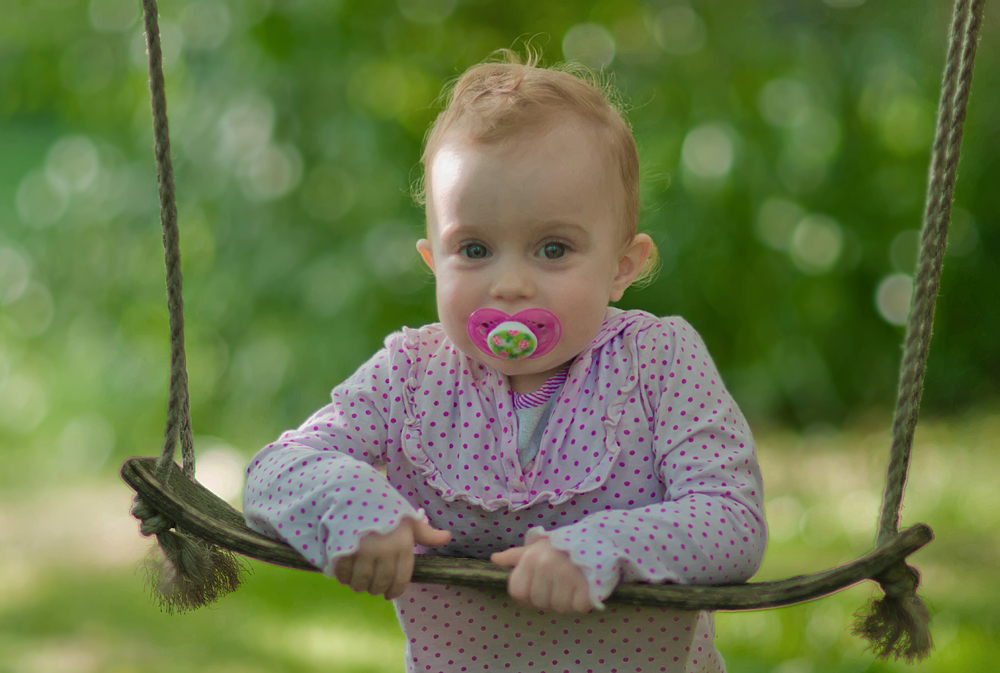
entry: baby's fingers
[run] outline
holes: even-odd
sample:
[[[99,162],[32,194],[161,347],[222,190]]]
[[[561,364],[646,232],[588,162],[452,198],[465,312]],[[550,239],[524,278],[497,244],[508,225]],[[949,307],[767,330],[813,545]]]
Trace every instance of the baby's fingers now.
[[[358,592],[363,592],[368,591],[374,578],[374,560],[369,556],[365,555],[358,558],[354,565],[353,574],[350,580],[350,586],[353,591]]]
[[[572,607],[575,612],[588,612],[593,609],[593,605],[590,600],[588,585],[584,585],[583,587],[576,590],[573,600]]]
[[[557,583],[552,587],[551,594],[551,608],[562,615],[570,612],[574,609],[574,586],[564,583]]]
[[[353,570],[356,558],[354,555],[339,558],[334,569],[335,578],[343,585],[350,585],[351,579],[353,575]]]
[[[413,553],[404,554],[397,560],[395,576],[391,587],[386,591],[385,596],[386,600],[390,600],[394,599],[403,593],[411,579],[414,566],[415,558]]]
[[[536,575],[531,584],[529,596],[530,604],[538,609],[549,609],[552,605],[552,583]]]
[[[531,569],[525,566],[517,566],[508,577],[508,594],[518,602],[524,605],[528,604],[530,593],[533,573]]]
[[[382,595],[393,583],[395,578],[396,560],[395,556],[379,557],[374,563],[373,578],[368,591],[371,595]]]

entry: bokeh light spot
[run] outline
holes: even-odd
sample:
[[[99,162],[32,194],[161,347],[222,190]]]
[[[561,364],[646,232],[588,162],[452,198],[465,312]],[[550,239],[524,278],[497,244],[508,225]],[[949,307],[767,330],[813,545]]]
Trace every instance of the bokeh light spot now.
[[[841,139],[841,131],[839,121],[828,112],[818,107],[809,107],[803,113],[796,116],[796,121],[792,124],[790,138],[791,150],[796,156],[797,164],[825,164],[835,157],[839,148]]]
[[[835,265],[841,253],[843,245],[843,235],[839,224],[831,218],[823,215],[813,214],[802,219],[793,232],[790,249],[791,257],[797,268],[804,273],[813,275],[825,273]]]
[[[183,233],[180,240],[181,257],[184,261],[185,272],[201,272],[211,269],[214,263],[216,251],[216,242],[212,224],[204,210],[199,204],[190,202],[182,204],[178,209],[178,220]]]
[[[8,357],[0,343],[0,387],[4,384],[11,371],[11,365]]]
[[[810,102],[810,95],[805,85],[798,80],[787,78],[782,78],[769,81],[760,91],[757,100],[758,110],[765,121],[774,126],[782,127],[791,126],[804,116],[809,108]]]
[[[878,286],[876,292],[876,307],[882,318],[894,325],[903,325],[907,322],[913,289],[913,282],[911,276],[904,274],[893,274],[883,279]]]
[[[229,358],[229,352],[228,345],[224,339],[215,332],[208,330],[193,330],[189,333],[187,350],[190,396],[193,400],[206,400],[215,394],[217,385],[228,368]]]
[[[394,289],[403,292],[411,292],[419,289],[420,285],[413,283],[411,279],[404,278],[404,274],[415,267],[418,257],[415,246],[417,238],[413,229],[403,223],[393,222],[386,222],[373,227],[365,237],[364,244],[365,257],[369,266],[380,279]]]
[[[799,525],[803,512],[801,504],[797,498],[789,495],[776,498],[766,504],[766,516],[768,525],[769,537],[776,542],[786,542],[798,536],[799,532]]]
[[[398,0],[400,11],[407,19],[416,23],[427,24],[439,23],[449,17],[456,7],[456,0]]]
[[[857,490],[845,494],[840,500],[838,508],[843,529],[855,546],[865,548],[870,543],[874,541],[876,531],[875,527],[879,511],[880,502],[876,495],[870,490]]]
[[[268,145],[246,163],[240,174],[242,191],[247,198],[254,201],[269,201],[285,196],[298,186],[302,172],[302,159],[297,149],[288,143],[280,145]]]
[[[304,181],[300,194],[301,205],[309,215],[321,221],[332,222],[338,220],[352,208],[356,199],[356,189],[354,181],[344,169],[335,165],[324,164],[314,167]]]
[[[707,30],[704,22],[694,10],[686,6],[680,5],[666,8],[657,15],[653,27],[653,33],[657,42],[666,53],[674,55],[683,55],[696,53],[705,46]]]
[[[159,27],[162,56],[162,63],[164,72],[170,72],[178,62],[184,46],[184,34],[180,27],[172,21],[161,16],[159,22]],[[144,28],[140,26],[139,30],[135,33],[131,41],[129,53],[133,64],[137,70],[148,71],[148,62],[146,38]]]
[[[884,145],[895,154],[905,157],[925,150],[931,141],[934,126],[933,111],[929,103],[921,98],[903,95],[895,97],[881,115],[880,134]]]
[[[243,485],[244,469],[246,460],[240,452],[220,441],[213,439],[209,441],[202,438],[197,438],[198,454],[196,465],[196,477],[199,482],[222,499],[232,503],[238,500],[242,492]]]
[[[100,469],[107,461],[115,446],[116,436],[114,429],[106,418],[98,414],[86,414],[74,418],[65,425],[56,443],[62,469],[68,473],[94,472]]]
[[[275,120],[274,106],[269,99],[258,94],[251,93],[243,96],[226,111],[219,120],[219,151],[222,159],[237,162],[243,162],[258,154],[269,143]]]
[[[30,269],[27,259],[16,251],[10,248],[0,247],[0,305],[8,304],[18,299],[27,290],[30,273]]]
[[[647,12],[642,11],[622,19],[615,24],[613,32],[617,52],[628,62],[652,62],[661,57],[660,50],[651,32],[652,19]]]
[[[565,33],[562,44],[563,54],[567,60],[578,62],[592,69],[599,70],[604,68],[611,64],[614,59],[616,51],[615,39],[604,26],[594,23],[581,23],[572,27]]]
[[[292,359],[292,353],[285,340],[276,335],[262,336],[256,337],[240,348],[234,362],[234,369],[242,385],[255,391],[257,395],[266,395],[275,392],[282,384],[288,367]]]
[[[979,234],[973,216],[967,211],[961,208],[953,208],[949,228],[946,251],[948,255],[959,256],[969,255],[976,247],[979,240]]]
[[[346,256],[327,256],[310,265],[302,274],[301,279],[304,301],[311,311],[320,316],[327,317],[335,315],[352,300],[360,284],[361,274],[354,263]]]
[[[115,72],[116,60],[115,55],[107,41],[101,39],[93,38],[80,40],[66,48],[60,62],[60,74],[63,85],[69,90],[84,94],[93,94],[102,91],[110,82]]]
[[[725,177],[732,167],[734,159],[734,149],[728,128],[721,124],[704,124],[691,130],[684,139],[682,147],[682,158],[685,168],[699,178],[714,179]]]
[[[88,14],[91,25],[99,32],[124,32],[129,30],[137,21],[140,15],[140,4],[130,0],[91,0],[88,9]]]
[[[348,83],[348,96],[351,101],[377,118],[384,120],[396,119],[411,114],[415,108],[428,104],[432,98],[427,78],[423,71],[412,65],[390,61],[373,61],[362,66],[351,77]]]
[[[16,207],[21,220],[28,224],[39,226],[51,225],[60,219],[66,211],[68,204],[68,195],[65,188],[49,179],[44,171],[33,171],[24,177],[18,187],[15,199]]]
[[[259,642],[270,657],[299,662],[310,670],[342,670],[393,671],[398,668],[399,648],[397,639],[383,630],[373,629],[361,623],[332,624],[302,619],[294,620],[284,617],[267,623],[261,621],[256,624],[252,636],[254,642]]]
[[[199,0],[190,4],[184,9],[180,22],[180,27],[183,32],[185,48],[192,51],[203,51],[217,48],[224,42],[229,32],[231,20],[229,10],[224,3],[213,0]]]
[[[913,275],[916,268],[920,239],[920,231],[915,229],[909,229],[898,233],[890,244],[889,253],[889,258],[892,265],[897,271],[906,274]]]
[[[773,197],[763,202],[758,210],[755,222],[755,230],[758,237],[762,242],[774,249],[784,251],[788,249],[795,228],[805,215],[806,211],[796,203],[781,198]]]
[[[872,68],[865,76],[865,84],[858,102],[859,115],[873,131],[882,144],[894,154],[904,158],[923,152],[931,142],[934,126],[934,106],[923,97],[923,92],[911,74],[904,70],[893,60],[888,60]]]
[[[42,386],[36,379],[25,373],[15,373],[0,383],[0,425],[5,427],[15,432],[26,433],[30,432],[38,426],[48,413],[48,396]]]
[[[843,631],[843,624],[850,622],[849,615],[845,615],[839,605],[831,603],[816,603],[811,607],[805,629],[806,638],[811,646],[818,652],[824,652],[836,645]],[[815,669],[813,662],[806,659],[794,659],[774,669],[774,673],[812,673]]]
[[[69,136],[61,139],[54,144],[48,153],[45,168],[46,176],[54,183],[71,192],[80,192],[89,188],[97,178],[100,167],[99,155],[93,143],[86,136]]]
[[[5,306],[5,314],[23,336],[28,337],[38,336],[45,332],[51,324],[54,313],[54,304],[52,295],[48,288],[38,282],[30,281],[25,289],[16,299]]]

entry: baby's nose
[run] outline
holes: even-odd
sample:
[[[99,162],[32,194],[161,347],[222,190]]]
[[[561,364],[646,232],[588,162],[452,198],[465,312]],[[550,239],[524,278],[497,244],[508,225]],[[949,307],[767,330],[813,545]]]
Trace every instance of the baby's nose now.
[[[491,288],[491,297],[496,300],[509,302],[532,298],[535,293],[534,283],[524,268],[517,265],[509,265],[501,270],[495,279]]]

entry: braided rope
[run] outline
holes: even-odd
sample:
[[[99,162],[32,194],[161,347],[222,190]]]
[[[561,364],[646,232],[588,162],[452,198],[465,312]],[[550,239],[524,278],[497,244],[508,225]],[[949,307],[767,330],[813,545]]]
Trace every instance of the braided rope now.
[[[922,391],[936,300],[939,287],[967,103],[971,86],[972,71],[985,0],[960,0],[956,0],[943,79],[937,126],[930,165],[926,207],[913,297],[906,331],[885,487],[878,528],[877,546],[897,534],[903,494]]]
[[[918,413],[947,238],[948,227],[975,54],[985,0],[956,0],[955,4],[938,110],[938,119],[930,165],[925,212],[914,289],[900,369],[900,377],[893,427],[893,434],[876,542],[877,548],[883,548],[897,538],[902,500]],[[909,662],[924,658],[931,649],[930,614],[917,592],[921,575],[903,559],[876,577],[884,593],[881,599],[873,600],[856,615],[853,633],[869,640],[873,652],[880,658],[902,658]]]
[[[186,475],[194,479],[195,461],[189,405],[185,350],[181,268],[174,183],[166,105],[165,85],[162,66],[162,53],[155,0],[143,0],[144,19],[149,65],[149,74],[154,137],[154,149],[158,178],[166,272],[166,283],[170,332],[171,360],[167,415],[162,453],[158,462],[158,470],[162,475],[166,475],[166,463],[173,461],[178,436],[181,444],[183,468]]]
[[[173,466],[177,441],[181,443],[183,475],[195,481],[195,456],[190,415],[186,363],[179,237],[167,113],[157,6],[155,0],[143,0],[143,13],[148,55],[155,158],[157,169],[166,273],[166,284],[170,331],[171,359],[167,414],[162,452],[155,465],[158,477],[165,478]],[[145,499],[137,494],[131,513],[142,521],[140,532],[145,536],[155,536],[157,541],[146,564],[148,584],[162,608],[171,613],[201,607],[236,589],[241,582],[245,569],[238,557],[229,551],[189,533],[155,508]]]

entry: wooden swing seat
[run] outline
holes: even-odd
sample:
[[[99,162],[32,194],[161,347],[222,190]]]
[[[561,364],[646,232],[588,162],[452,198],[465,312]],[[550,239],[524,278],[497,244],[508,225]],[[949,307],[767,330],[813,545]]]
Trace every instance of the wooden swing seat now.
[[[926,524],[917,524],[901,531],[892,541],[849,563],[825,571],[773,581],[707,586],[663,584],[620,584],[607,602],[614,604],[645,605],[688,610],[754,610],[791,605],[820,598],[869,579],[875,579],[933,540],[933,533]],[[289,568],[320,572],[288,545],[261,535],[246,526],[243,514],[199,483],[188,478],[176,463],[170,463],[166,480],[157,477],[155,457],[138,457],[127,460],[121,467],[121,477],[153,507],[187,533],[249,558]],[[509,569],[497,567],[487,560],[425,555],[417,555],[412,580],[418,582],[465,585],[505,592]]]

